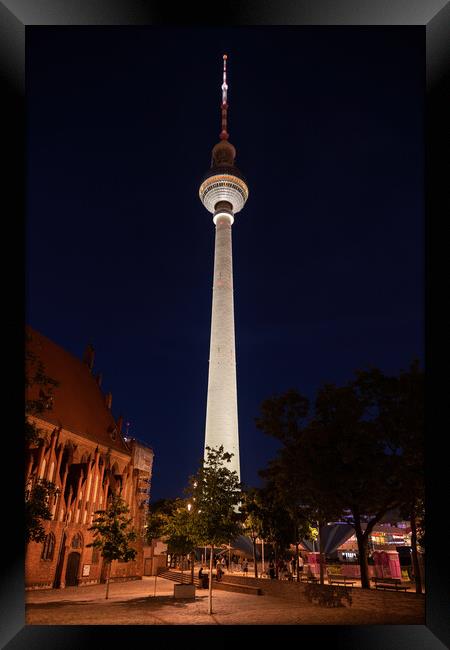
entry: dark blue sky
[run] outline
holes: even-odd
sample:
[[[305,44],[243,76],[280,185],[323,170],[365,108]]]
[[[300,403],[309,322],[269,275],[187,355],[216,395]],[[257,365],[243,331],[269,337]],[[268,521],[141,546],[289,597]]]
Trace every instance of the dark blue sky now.
[[[228,53],[230,141],[237,147],[237,164],[249,182],[250,198],[233,225],[233,239],[239,415],[242,481],[258,485],[257,472],[275,452],[276,444],[255,428],[261,400],[294,386],[311,398],[322,381],[346,382],[356,369],[372,364],[391,374],[408,366],[414,355],[423,360],[424,100],[424,28],[327,27],[183,28],[33,28],[27,28],[28,153],[27,158],[27,321],[35,328],[80,358],[88,341],[96,348],[95,372],[103,372],[103,390],[113,392],[113,413],[131,421],[130,433],[152,445],[155,453],[152,499],[178,495],[203,454],[212,289],[214,225],[198,198],[199,182],[210,164],[210,153],[220,134],[221,54]]]

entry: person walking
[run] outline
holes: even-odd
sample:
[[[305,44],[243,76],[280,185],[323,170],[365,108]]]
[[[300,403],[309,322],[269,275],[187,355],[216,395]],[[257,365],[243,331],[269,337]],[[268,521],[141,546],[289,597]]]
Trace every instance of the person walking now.
[[[275,579],[275,566],[273,560],[270,560],[269,565],[269,575],[270,579]]]
[[[201,566],[199,571],[198,574],[199,582],[200,580],[199,588],[204,588],[204,589],[208,588],[209,584],[209,573],[203,573],[203,566]]]
[[[245,577],[248,573],[248,561],[245,557],[242,563],[242,569]]]
[[[295,569],[296,561],[294,557],[292,557],[290,562],[292,575],[295,575]]]
[[[218,560],[216,567],[216,580],[217,582],[221,581],[223,571],[222,570],[221,562],[219,561]]]

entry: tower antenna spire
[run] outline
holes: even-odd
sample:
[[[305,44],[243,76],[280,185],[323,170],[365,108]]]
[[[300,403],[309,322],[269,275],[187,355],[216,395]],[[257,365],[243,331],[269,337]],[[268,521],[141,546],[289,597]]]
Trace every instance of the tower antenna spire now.
[[[227,83],[227,73],[226,68],[227,56],[225,53],[223,56],[223,82],[221,87],[222,89],[222,102],[221,107],[222,129],[220,135],[220,140],[227,140],[229,136],[227,129],[227,108],[228,110],[227,95],[228,86]]]

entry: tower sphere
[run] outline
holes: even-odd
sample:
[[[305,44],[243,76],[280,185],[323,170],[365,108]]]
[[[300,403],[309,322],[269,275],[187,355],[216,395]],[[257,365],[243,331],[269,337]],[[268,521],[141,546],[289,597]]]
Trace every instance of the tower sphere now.
[[[243,208],[248,196],[248,187],[243,176],[238,168],[234,165],[234,161],[236,153],[235,147],[226,140],[222,140],[213,147],[212,154],[212,164],[210,169],[203,179],[199,191],[200,199],[207,210],[212,213],[216,212],[216,207],[218,203],[224,201],[230,204],[230,208],[233,214],[238,212]]]
[[[211,167],[199,190],[199,195],[200,199],[207,210],[214,214],[219,203],[224,202],[228,203],[231,211],[234,214],[238,212],[243,208],[248,197],[248,188],[239,170],[234,165],[226,166]]]

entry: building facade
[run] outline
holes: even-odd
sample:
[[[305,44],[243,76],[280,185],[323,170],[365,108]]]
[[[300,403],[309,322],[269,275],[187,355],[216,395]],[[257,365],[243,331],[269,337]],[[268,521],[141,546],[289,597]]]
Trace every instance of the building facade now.
[[[78,359],[32,328],[27,327],[27,350],[43,363],[45,374],[58,382],[44,412],[28,418],[39,428],[38,444],[29,444],[26,453],[25,478],[27,489],[38,479],[46,479],[54,484],[58,491],[50,505],[52,519],[44,521],[46,537],[43,543],[29,541],[25,559],[25,589],[61,588],[103,582],[106,578],[106,564],[97,549],[86,546],[94,540],[90,529],[97,510],[105,509],[109,495],[119,492],[128,505],[131,524],[137,533],[137,540],[133,545],[137,552],[135,560],[125,563],[114,561],[111,567],[111,581],[140,579],[144,571],[144,536],[152,473],[153,451],[148,445],[122,434],[122,418],[115,420],[111,412],[112,396],[101,391],[101,375],[93,375],[94,351],[91,345],[87,347],[83,360]],[[27,387],[26,401],[39,398],[39,386]]]

